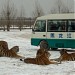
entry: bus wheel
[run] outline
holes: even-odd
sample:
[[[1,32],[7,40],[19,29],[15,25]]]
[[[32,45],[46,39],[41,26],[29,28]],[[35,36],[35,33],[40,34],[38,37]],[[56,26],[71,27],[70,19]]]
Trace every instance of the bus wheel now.
[[[57,50],[59,48],[51,48],[51,50]]]
[[[40,49],[44,49],[49,50],[50,48],[48,44],[45,40],[44,40],[40,42]]]

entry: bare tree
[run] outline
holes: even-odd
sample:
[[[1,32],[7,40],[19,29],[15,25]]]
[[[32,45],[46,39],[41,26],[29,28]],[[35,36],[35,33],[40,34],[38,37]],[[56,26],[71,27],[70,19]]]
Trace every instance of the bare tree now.
[[[71,12],[71,8],[64,4],[65,3],[61,0],[57,0],[55,4],[54,5],[56,6],[52,7],[53,8],[49,11],[52,13],[70,13]]]
[[[37,17],[45,15],[44,14],[44,12],[38,1],[39,0],[36,0],[35,3],[35,8],[33,12],[33,17],[37,18]]]
[[[0,24],[1,30],[2,28],[5,32],[5,24],[6,22],[1,16],[0,20]]]
[[[25,18],[26,12],[25,14],[25,10],[22,4],[21,9],[19,14],[19,18],[17,19],[19,19],[18,26],[20,30],[21,31],[23,27]]]
[[[11,21],[11,20],[15,18],[16,14],[16,9],[15,11],[14,5],[12,5],[10,4],[10,0],[8,0],[5,5],[3,9],[2,10],[2,16],[4,20],[5,18],[6,22],[7,31],[10,31]]]

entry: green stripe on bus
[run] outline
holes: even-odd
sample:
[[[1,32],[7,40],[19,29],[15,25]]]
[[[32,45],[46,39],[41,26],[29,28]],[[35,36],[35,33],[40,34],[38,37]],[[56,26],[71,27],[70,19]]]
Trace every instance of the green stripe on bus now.
[[[38,46],[41,40],[46,40],[47,41],[49,46],[52,48],[75,48],[75,39],[45,39],[35,38],[31,38],[31,45]]]

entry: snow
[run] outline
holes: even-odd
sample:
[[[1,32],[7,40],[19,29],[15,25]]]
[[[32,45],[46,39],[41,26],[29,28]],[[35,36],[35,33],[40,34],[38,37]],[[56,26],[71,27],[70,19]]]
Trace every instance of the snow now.
[[[25,62],[18,60],[20,59],[10,58],[4,57],[0,57],[0,75],[75,75],[75,61],[69,61],[61,62],[63,63],[56,65],[57,64],[44,65],[46,66],[32,64],[23,63]],[[32,46],[30,40],[31,34],[31,30],[27,29],[27,30],[20,31],[18,30],[14,30],[13,32],[13,30],[9,32],[5,31],[4,33],[4,31],[0,31],[0,40],[4,40],[8,42],[8,44],[9,48],[14,47],[12,46],[18,45],[20,49],[19,53],[18,54],[25,57],[25,58],[30,57],[35,57],[36,53],[39,48],[39,47]],[[51,57],[49,58],[55,58],[59,57],[59,51],[48,51],[51,53]]]

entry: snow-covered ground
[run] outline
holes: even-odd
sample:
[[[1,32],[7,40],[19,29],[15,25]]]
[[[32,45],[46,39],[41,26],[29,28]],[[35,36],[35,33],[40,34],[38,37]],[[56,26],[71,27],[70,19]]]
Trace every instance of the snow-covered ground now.
[[[74,61],[70,61],[62,62],[62,64],[57,64],[59,65],[52,64],[43,66],[41,65],[27,64],[23,62],[18,59],[13,58],[1,57],[0,58],[0,75],[75,75],[75,63]],[[20,49],[19,54],[26,57],[26,58],[29,57],[35,57],[37,50],[38,48],[39,50],[39,47],[31,46],[30,39],[31,34],[31,30],[24,30],[22,31],[16,30],[8,32],[6,31],[7,32],[0,31],[0,40],[4,40],[8,42],[9,48],[14,47],[12,46],[18,45]],[[51,58],[54,58],[59,57],[59,52],[57,51],[50,51],[51,55],[50,59]]]

